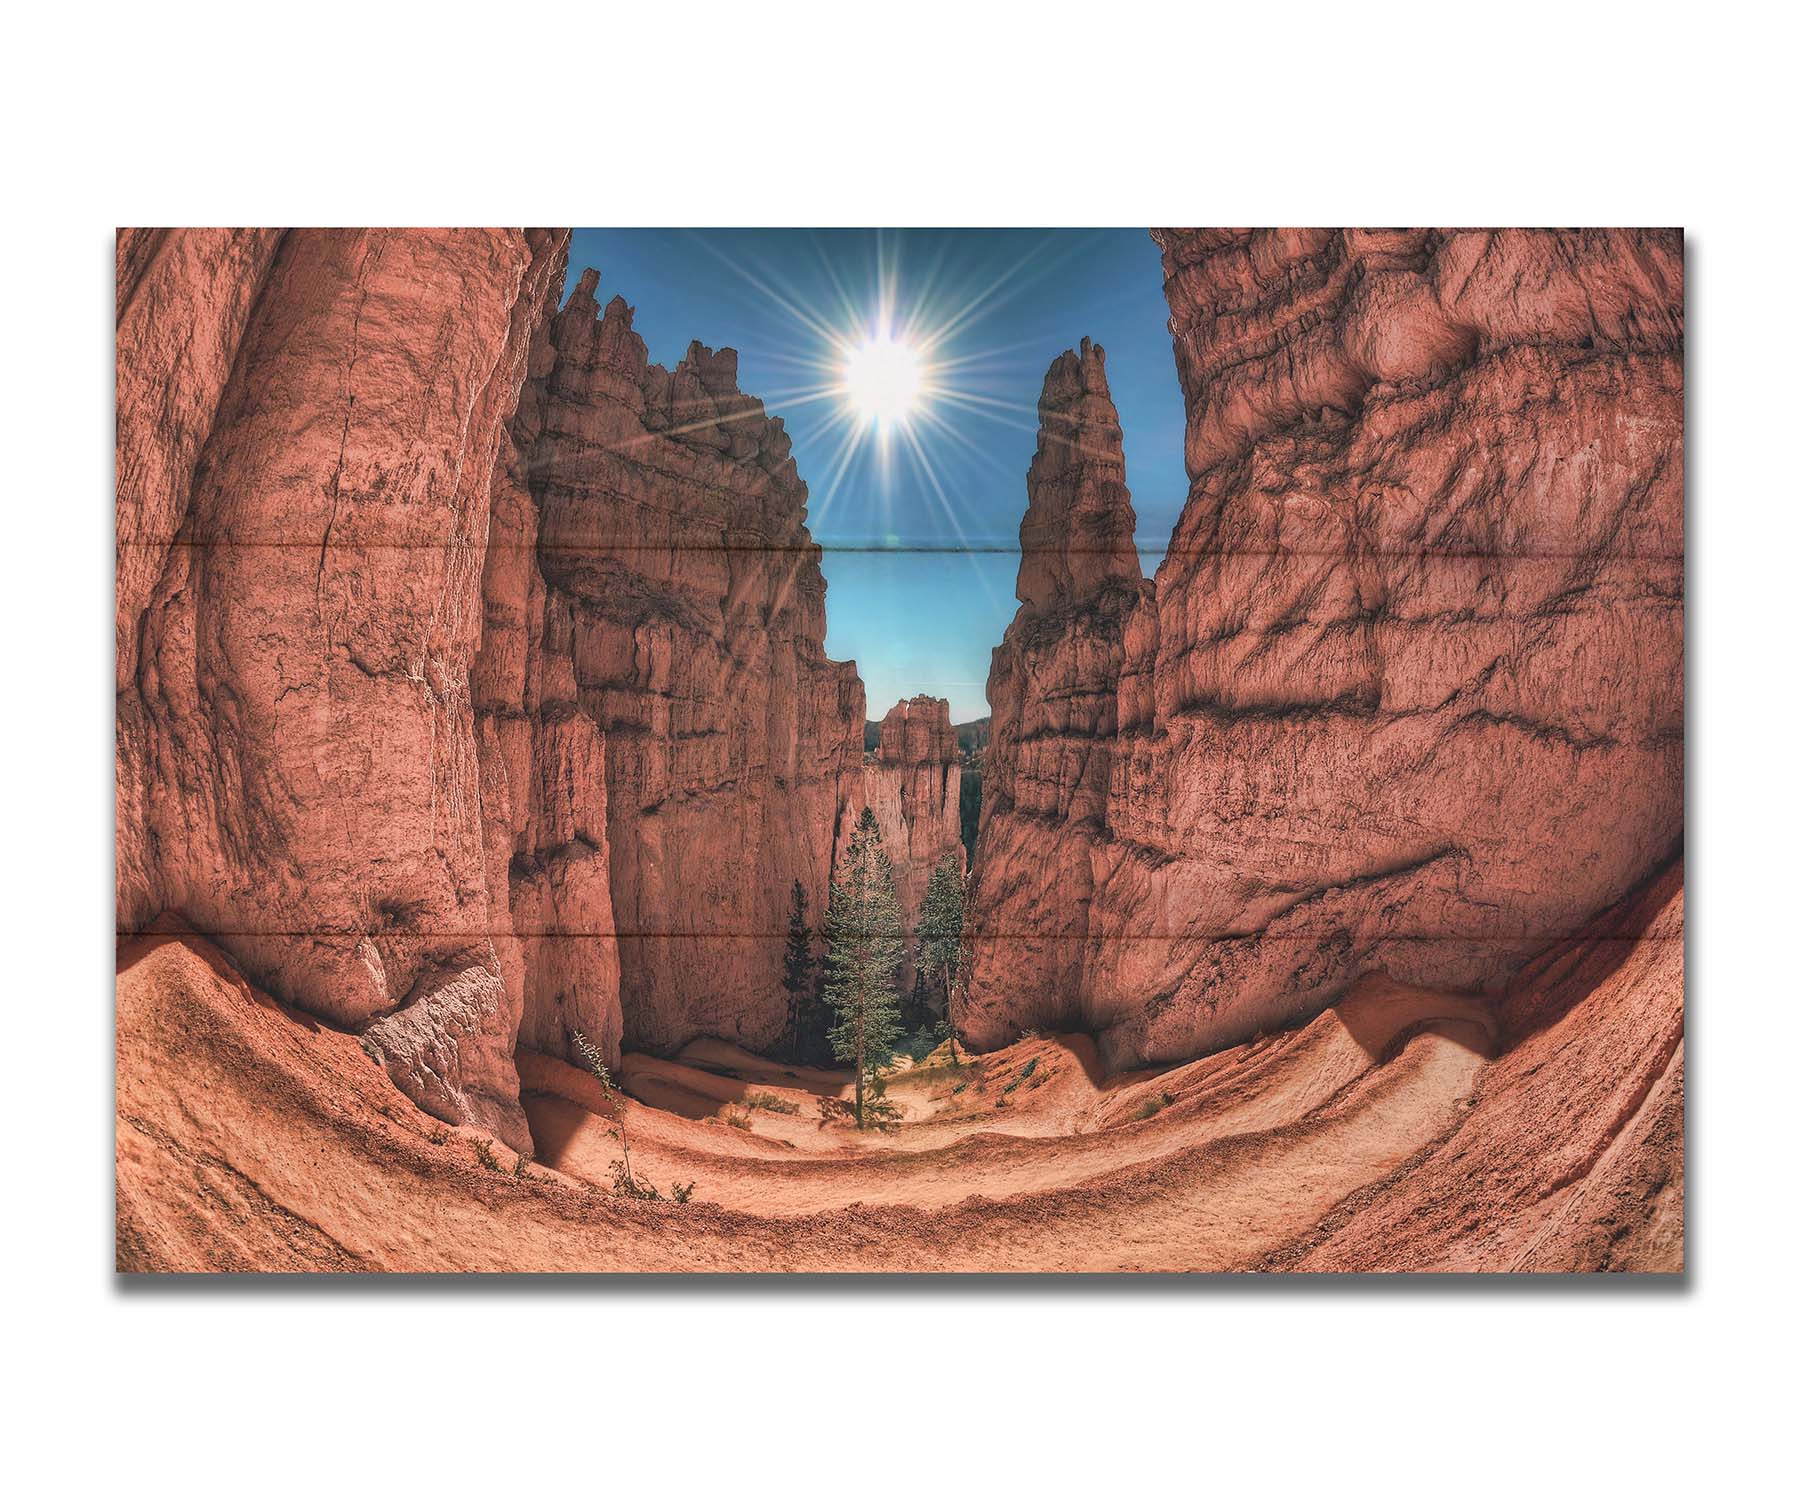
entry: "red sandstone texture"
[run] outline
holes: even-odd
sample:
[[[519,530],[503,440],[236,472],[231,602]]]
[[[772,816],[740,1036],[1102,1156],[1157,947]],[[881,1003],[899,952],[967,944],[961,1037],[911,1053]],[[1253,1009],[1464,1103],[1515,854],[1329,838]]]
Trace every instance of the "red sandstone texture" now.
[[[878,751],[863,764],[860,795],[846,801],[838,826],[836,856],[846,851],[864,805],[875,811],[885,849],[894,867],[895,885],[908,938],[912,938],[932,870],[949,853],[966,862],[961,840],[960,811],[962,764],[947,700],[919,695],[895,705],[882,719]],[[912,972],[910,958],[901,981],[909,984]]]
[[[616,1060],[621,1044],[668,1051],[702,1035],[767,1047],[786,1021],[780,958],[794,880],[822,913],[839,830],[866,804],[876,808],[912,911],[934,861],[957,842],[958,757],[942,703],[900,705],[877,763],[862,763],[863,690],[853,665],[824,658],[824,584],[786,434],[735,386],[735,354],[694,345],[673,372],[650,365],[621,300],[599,317],[591,271],[560,313],[565,233],[127,231],[120,236],[118,299],[118,922],[123,935],[162,925],[208,933],[260,987],[362,1036],[409,1095],[437,1116],[527,1143],[513,1059],[516,1046],[561,1056],[579,1029]]]
[[[122,1270],[1206,1271],[1247,1270],[1679,1271],[1682,1267],[1680,867],[1660,873],[1633,904],[1542,959],[1498,1002],[1415,989],[1373,973],[1304,1025],[1162,1071],[1102,1078],[1090,1038],[1030,1037],[958,1069],[902,1071],[888,1087],[901,1120],[894,1132],[860,1137],[842,1121],[848,1075],[782,1067],[718,1042],[696,1043],[671,1060],[628,1055],[625,1101],[603,1097],[590,1075],[532,1051],[518,1057],[537,1158],[523,1163],[472,1128],[446,1129],[403,1098],[351,1039],[263,997],[201,939],[151,938],[122,950],[118,994],[117,1263]],[[630,1130],[634,1168],[655,1184],[695,1182],[693,1202],[636,1202],[610,1192],[618,1119]]]
[[[989,680],[995,719],[977,870],[977,941],[967,1029],[978,1046],[1044,1023],[1094,1029],[1113,1063],[1188,1057],[1316,1011],[1368,971],[1423,986],[1498,992],[1536,955],[1631,893],[1680,851],[1683,765],[1682,250],[1679,234],[1648,231],[1160,231],[1177,362],[1187,404],[1190,496],[1152,591],[1123,575],[1031,553],[1056,544],[1068,502],[1042,482],[1064,423],[1070,354],[1052,368],[1026,526],[1020,612]],[[1068,530],[1070,554],[1097,535],[1101,558],[1130,514],[1121,492],[1094,485],[1111,520]],[[1093,406],[1072,448],[1112,456],[1110,409]]]
[[[876,808],[910,912],[933,862],[955,847],[958,759],[945,705],[918,698],[888,713],[875,760],[860,755],[863,694],[852,667],[823,658],[823,584],[784,434],[736,385],[732,355],[695,346],[673,372],[648,365],[622,302],[598,316],[592,273],[560,314],[566,238],[554,232],[126,232],[119,237],[118,1256],[122,1269],[1679,1269],[1682,1262],[1680,239],[1653,234],[1163,234],[1194,488],[1155,586],[1141,579],[1103,352],[1085,345],[1051,367],[1029,486],[1018,616],[995,657],[969,1038],[994,1048],[962,1091],[929,1068],[893,1081],[898,1133],[855,1138],[839,1125],[844,1080],[746,1056],[780,1029],[780,942],[794,878],[820,908],[839,831],[863,804]],[[700,1180],[692,1205],[631,1203],[608,1193],[616,1109],[655,1180]],[[622,1106],[560,1060],[575,1027],[628,1056]],[[730,1128],[755,1086],[796,1106]],[[1022,1027],[1093,1032],[1010,1042]]]
[[[504,916],[490,896],[468,668],[482,636],[482,574],[495,455],[519,396],[533,319],[560,277],[565,236],[547,232],[129,231],[120,235],[118,325],[118,922],[129,933],[170,912],[214,937],[258,983],[335,1023],[364,1031],[402,1087],[437,1114],[480,1122],[513,1142],[526,1140],[512,1059],[517,1011],[508,1001],[492,936]]]
[[[599,314],[590,270],[553,322],[521,416],[523,469],[537,515],[537,555],[547,590],[542,641],[555,700],[597,725],[604,742],[605,826],[624,1042],[635,1049],[666,1052],[704,1035],[760,1049],[778,1042],[788,1017],[780,970],[792,885],[800,881],[815,917],[824,911],[838,831],[866,803],[877,807],[902,886],[922,889],[930,864],[957,835],[955,744],[941,703],[942,738],[917,734],[929,715],[920,704],[897,708],[896,741],[874,767],[863,766],[864,690],[853,665],[825,658],[825,589],[817,547],[804,526],[806,496],[781,421],[736,388],[736,353],[694,345],[673,372],[651,364],[620,298]]]
[[[964,1033],[978,1047],[999,1045],[1029,1026],[1100,1032],[1112,1018],[1087,1003],[1085,922],[1095,895],[1095,846],[1103,840],[1129,637],[1142,634],[1155,592],[1143,577],[1132,536],[1135,520],[1125,479],[1121,429],[1106,382],[1104,350],[1086,341],[1051,364],[1039,403],[1039,440],[1027,477],[1028,506],[1020,529],[1019,611],[994,655],[987,690],[992,712],[991,736],[984,755],[982,821],[972,907],[976,941]]]

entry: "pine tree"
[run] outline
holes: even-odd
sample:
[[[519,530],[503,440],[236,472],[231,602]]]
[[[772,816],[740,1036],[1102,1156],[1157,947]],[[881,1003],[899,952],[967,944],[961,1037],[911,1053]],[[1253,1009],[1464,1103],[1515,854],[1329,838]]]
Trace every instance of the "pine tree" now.
[[[940,983],[943,991],[945,1028],[950,1044],[952,1063],[956,1061],[954,1000],[961,969],[966,895],[962,851],[953,849],[933,868],[922,903],[918,929],[921,967]]]
[[[831,888],[825,926],[826,952],[825,997],[837,1019],[829,1034],[834,1056],[855,1065],[855,1117],[859,1130],[865,1124],[865,1091],[879,1070],[891,1061],[900,1026],[897,980],[904,948],[903,926],[891,868],[873,812],[865,807]]]
[[[808,903],[805,889],[797,879],[793,885],[782,984],[788,995],[788,1033],[790,1053],[795,1060],[801,1060],[804,1026],[812,1006],[815,984],[812,934],[807,922]]]

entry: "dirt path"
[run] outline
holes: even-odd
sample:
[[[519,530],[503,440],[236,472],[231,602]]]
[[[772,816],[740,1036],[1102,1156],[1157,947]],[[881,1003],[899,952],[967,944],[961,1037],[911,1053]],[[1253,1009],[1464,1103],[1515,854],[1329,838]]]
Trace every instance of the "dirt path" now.
[[[705,1200],[763,1215],[800,1216],[860,1203],[944,1208],[975,1195],[997,1199],[1064,1189],[1144,1164],[1181,1159],[1208,1143],[1281,1131],[1316,1113],[1322,1122],[1313,1149],[1341,1136],[1384,1141],[1404,1158],[1443,1130],[1491,1046],[1492,1023],[1484,1011],[1468,1002],[1375,980],[1300,1031],[1168,1072],[1097,1082],[1085,1037],[1026,1040],[963,1069],[936,1067],[898,1075],[888,1091],[906,1117],[892,1132],[858,1132],[822,1115],[850,1092],[848,1075],[815,1074],[810,1088],[751,1086],[736,1070],[760,1080],[776,1076],[776,1067],[709,1043],[702,1060],[717,1073],[690,1067],[691,1052],[674,1061],[629,1057],[622,1078],[635,1099],[623,1107],[636,1168],[655,1182],[696,1180]],[[577,1178],[606,1185],[620,1153],[610,1114],[583,1076],[556,1060],[534,1056],[524,1064],[525,1104],[543,1162]],[[1343,1170],[1319,1181],[1343,1194],[1369,1179],[1370,1146],[1349,1150]],[[1384,1068],[1381,1056],[1405,1031],[1432,1027]]]
[[[119,1257],[123,1267],[768,1270],[1195,1270],[1251,1266],[1309,1235],[1340,1206],[1420,1156],[1464,1120],[1493,1050],[1494,1024],[1482,1005],[1372,979],[1306,1027],[1169,1070],[1101,1079],[1084,1038],[1030,1038],[959,1070],[929,1066],[896,1078],[889,1091],[905,1117],[892,1133],[861,1135],[833,1119],[846,1077],[792,1070],[710,1043],[672,1060],[630,1058],[621,1075],[636,1096],[620,1106],[638,1173],[659,1185],[696,1181],[692,1203],[635,1203],[610,1193],[616,1114],[591,1078],[553,1059],[525,1055],[520,1064],[540,1160],[522,1164],[481,1136],[431,1121],[394,1090],[353,1039],[273,1005],[198,943],[162,939],[124,956],[119,983],[119,1204]]]

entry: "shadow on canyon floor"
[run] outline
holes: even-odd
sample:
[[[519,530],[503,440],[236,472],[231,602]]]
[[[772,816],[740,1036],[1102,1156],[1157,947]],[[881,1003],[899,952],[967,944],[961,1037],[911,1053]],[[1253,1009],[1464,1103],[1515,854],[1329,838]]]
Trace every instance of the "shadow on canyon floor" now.
[[[695,1043],[673,1060],[629,1056],[620,1074],[630,1096],[615,1112],[585,1073],[530,1052],[519,1063],[538,1160],[522,1162],[475,1130],[450,1128],[416,1110],[349,1036],[322,1028],[259,995],[201,941],[165,937],[127,950],[119,982],[117,1267],[122,1271],[284,1271],[302,1274],[255,1286],[306,1287],[321,1270],[354,1287],[369,1270],[583,1273],[613,1272],[806,1272],[766,1286],[869,1285],[843,1273],[886,1272],[900,1290],[928,1271],[981,1272],[980,1285],[1025,1272],[1088,1272],[1071,1284],[1107,1290],[1165,1284],[1116,1273],[1295,1271],[1197,1285],[1398,1286],[1390,1276],[1305,1278],[1306,1271],[1434,1270],[1409,1288],[1592,1286],[1591,1279],[1469,1278],[1458,1271],[1643,1269],[1676,1273],[1681,1265],[1680,1023],[1645,1025],[1680,972],[1680,871],[1651,896],[1664,920],[1624,957],[1592,946],[1543,967],[1539,1000],[1550,1020],[1521,1049],[1497,1055],[1499,1007],[1370,977],[1310,1024],[1171,1068],[1100,1078],[1086,1037],[1030,1037],[952,1068],[941,1054],[891,1080],[894,1129],[859,1135],[842,1120],[849,1075],[776,1064],[717,1042]],[[629,1130],[634,1171],[666,1192],[676,1180],[698,1182],[692,1204],[628,1202],[611,1194],[615,1113]],[[128,1290],[246,1285],[237,1278],[123,1278]],[[477,1281],[487,1289],[566,1289],[566,1275]],[[1671,1274],[1627,1284],[1666,1293],[1688,1283]],[[632,1287],[696,1283],[632,1279]]]

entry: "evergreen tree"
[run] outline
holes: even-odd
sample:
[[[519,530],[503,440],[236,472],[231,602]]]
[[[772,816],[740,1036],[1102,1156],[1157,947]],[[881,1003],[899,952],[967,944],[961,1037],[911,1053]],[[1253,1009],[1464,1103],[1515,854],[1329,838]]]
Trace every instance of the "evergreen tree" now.
[[[799,1061],[803,1050],[803,1033],[813,1005],[815,982],[812,934],[807,922],[808,903],[805,889],[797,878],[792,887],[790,919],[786,943],[782,984],[788,996],[788,1033],[790,1056]]]
[[[966,898],[965,878],[962,851],[953,849],[933,868],[922,903],[918,929],[921,968],[943,987],[945,1028],[950,1044],[952,1062],[956,1061],[954,995],[961,976]]]
[[[865,1092],[880,1069],[890,1062],[900,1027],[897,981],[904,948],[903,925],[891,867],[873,812],[865,807],[832,885],[825,923],[826,957],[825,997],[837,1019],[829,1034],[834,1056],[855,1065],[855,1117],[859,1130],[865,1124]]]

